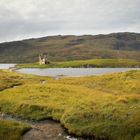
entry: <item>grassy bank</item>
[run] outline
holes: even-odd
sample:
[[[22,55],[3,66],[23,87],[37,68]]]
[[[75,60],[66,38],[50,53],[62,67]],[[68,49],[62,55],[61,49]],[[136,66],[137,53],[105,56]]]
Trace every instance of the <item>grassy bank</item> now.
[[[89,60],[78,60],[70,61],[54,62],[49,63],[51,64],[45,65],[40,65],[37,63],[22,64],[18,64],[17,67],[24,68],[60,68],[75,67],[73,68],[82,67],[102,67],[100,68],[105,67],[113,67],[111,68],[118,67],[139,67],[140,65],[140,61],[128,59],[91,59]]]
[[[140,71],[132,71],[121,73],[117,73],[100,76],[95,76],[76,78],[64,78],[59,80],[55,80],[50,78],[44,77],[34,76],[18,74],[12,72],[4,71],[0,71],[0,83],[2,78],[7,84],[7,79],[11,79],[10,83],[15,83],[15,80],[21,84],[13,88],[6,88],[0,92],[0,108],[1,112],[12,114],[19,117],[34,120],[39,120],[49,118],[60,121],[69,132],[77,135],[84,136],[84,135],[96,137],[98,139],[121,140],[140,140],[140,93],[140,86],[139,82],[140,76]],[[14,77],[13,79],[10,77]]]
[[[30,127],[26,125],[12,121],[10,121],[0,120],[0,140],[20,140],[21,136],[27,131],[31,128]]]

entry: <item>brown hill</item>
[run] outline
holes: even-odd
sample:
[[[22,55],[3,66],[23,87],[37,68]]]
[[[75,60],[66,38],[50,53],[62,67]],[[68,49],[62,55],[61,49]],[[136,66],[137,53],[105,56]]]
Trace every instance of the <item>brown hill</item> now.
[[[140,34],[138,33],[112,33],[114,34],[102,35],[88,35],[78,36],[70,35],[64,36],[58,35],[60,36],[51,36],[40,38],[18,41],[3,43],[0,44],[0,62],[3,63],[21,63],[34,62],[38,61],[38,54],[40,53],[47,52],[51,61],[72,60],[82,59],[103,58],[123,58],[136,59],[140,59]]]

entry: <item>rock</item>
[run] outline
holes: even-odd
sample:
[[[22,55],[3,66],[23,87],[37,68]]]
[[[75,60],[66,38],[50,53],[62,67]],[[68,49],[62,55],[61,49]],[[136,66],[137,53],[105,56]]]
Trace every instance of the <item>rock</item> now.
[[[57,135],[60,137],[63,135],[60,133]]]
[[[74,137],[67,136],[66,139],[69,140],[79,140],[76,138],[72,138]]]
[[[5,118],[5,114],[3,112],[1,115],[2,118]]]
[[[44,80],[39,81],[42,83],[40,84],[45,84],[47,82]]]

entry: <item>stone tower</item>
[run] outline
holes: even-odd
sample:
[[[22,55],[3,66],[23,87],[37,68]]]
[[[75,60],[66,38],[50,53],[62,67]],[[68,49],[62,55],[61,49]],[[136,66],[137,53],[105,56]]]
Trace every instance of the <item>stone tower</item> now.
[[[49,64],[51,62],[48,61],[47,54],[43,53],[44,54],[39,54],[39,64],[41,65],[45,64]]]

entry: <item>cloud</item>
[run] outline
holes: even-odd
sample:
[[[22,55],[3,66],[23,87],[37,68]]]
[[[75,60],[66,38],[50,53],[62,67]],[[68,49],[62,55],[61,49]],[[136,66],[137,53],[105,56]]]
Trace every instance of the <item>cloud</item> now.
[[[47,35],[64,34],[92,34],[105,33],[125,31],[136,32],[140,32],[139,24],[140,22],[140,10],[139,6],[140,4],[140,0],[81,0],[39,0],[41,1],[35,0],[0,0],[0,41],[7,41],[26,38],[31,37],[35,37]]]

